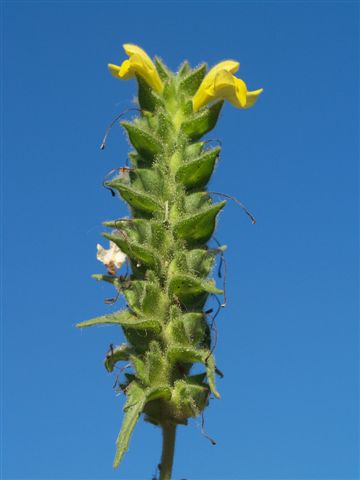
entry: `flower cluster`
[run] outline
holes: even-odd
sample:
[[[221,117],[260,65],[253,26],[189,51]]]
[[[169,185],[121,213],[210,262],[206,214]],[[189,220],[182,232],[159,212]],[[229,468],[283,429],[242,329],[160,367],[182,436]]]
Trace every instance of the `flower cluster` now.
[[[263,89],[259,89],[252,91],[248,91],[245,81],[232,75],[239,70],[240,63],[233,60],[225,60],[214,66],[207,74],[200,85],[192,100],[194,113],[202,107],[217,100],[227,100],[235,107],[244,109],[253,106]],[[163,84],[153,62],[143,49],[133,44],[124,44],[123,47],[129,59],[124,61],[119,67],[113,64],[108,65],[111,73],[117,78],[125,80],[132,78],[137,74],[155,91],[159,93],[163,90]]]

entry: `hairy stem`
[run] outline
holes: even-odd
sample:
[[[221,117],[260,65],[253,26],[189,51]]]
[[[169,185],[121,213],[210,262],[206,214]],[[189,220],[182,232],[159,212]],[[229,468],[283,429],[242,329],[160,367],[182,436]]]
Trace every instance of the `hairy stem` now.
[[[160,480],[171,480],[171,476],[174,456],[175,447],[176,431],[176,424],[169,423],[162,426],[163,440],[162,453],[160,471]]]

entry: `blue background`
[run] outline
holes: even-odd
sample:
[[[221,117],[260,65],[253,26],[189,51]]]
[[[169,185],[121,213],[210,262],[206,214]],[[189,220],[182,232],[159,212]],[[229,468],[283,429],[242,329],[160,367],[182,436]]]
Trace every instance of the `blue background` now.
[[[92,273],[104,271],[95,257],[103,220],[127,214],[126,206],[101,187],[102,177],[112,168],[124,165],[129,147],[124,133],[115,126],[103,152],[98,147],[109,121],[131,104],[136,91],[135,83],[117,81],[107,72],[107,62],[119,64],[125,57],[121,44],[130,41],[161,57],[175,70],[185,57],[195,66],[205,59],[211,65],[228,57],[241,60],[240,75],[251,89],[265,88],[256,107],[243,112],[226,105],[217,129],[208,136],[223,140],[223,154],[210,189],[235,195],[253,211],[259,222],[253,227],[241,210],[230,201],[220,220],[217,237],[228,246],[228,306],[218,319],[219,339],[216,351],[218,365],[226,374],[218,383],[223,399],[213,400],[205,416],[205,430],[218,441],[215,448],[202,436],[199,419],[179,428],[174,479],[337,479],[359,478],[358,449],[358,339],[357,269],[358,199],[357,195],[358,115],[358,2],[343,2],[220,2],[167,3],[113,2],[7,2],[3,4],[4,49],[3,208],[3,438],[3,479],[151,479],[160,456],[160,431],[141,421],[136,428],[129,451],[119,471],[112,471],[115,441],[121,423],[123,399],[112,391],[113,377],[105,372],[102,361],[109,344],[123,341],[116,327],[75,330],[74,323],[114,310],[102,301],[113,294],[111,288],[89,279]]]

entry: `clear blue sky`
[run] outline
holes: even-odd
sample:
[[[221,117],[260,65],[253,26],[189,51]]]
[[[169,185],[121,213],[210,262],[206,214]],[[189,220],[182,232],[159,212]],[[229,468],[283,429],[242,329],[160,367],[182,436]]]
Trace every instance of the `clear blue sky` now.
[[[174,479],[359,479],[358,449],[359,445],[357,256],[358,208],[358,2],[349,2],[27,2],[3,3],[3,21],[5,42],[3,67],[5,123],[3,134],[4,229],[3,234],[3,479],[151,479],[160,456],[160,431],[142,421],[137,427],[128,453],[119,471],[112,470],[115,441],[121,422],[123,399],[112,392],[113,377],[105,372],[102,361],[109,343],[122,343],[121,333],[114,327],[77,331],[73,324],[113,310],[102,301],[113,294],[109,286],[92,281],[89,275],[103,271],[95,256],[103,220],[127,214],[126,206],[101,187],[102,177],[112,168],[124,165],[129,147],[122,131],[115,127],[103,152],[98,147],[109,121],[132,104],[136,83],[116,81],[107,71],[107,63],[120,63],[125,57],[121,45],[126,42],[138,43],[152,55],[159,54],[174,70],[186,57],[194,66],[204,60],[211,65],[227,57],[241,60],[240,75],[251,89],[265,88],[257,106],[244,112],[226,105],[218,129],[209,136],[223,140],[223,154],[210,188],[236,196],[255,213],[258,223],[253,227],[241,210],[230,202],[220,219],[217,237],[228,246],[228,306],[218,321],[217,363],[226,375],[219,383],[222,400],[213,400],[205,416],[207,432],[218,441],[214,448],[202,435],[198,420],[179,428]]]

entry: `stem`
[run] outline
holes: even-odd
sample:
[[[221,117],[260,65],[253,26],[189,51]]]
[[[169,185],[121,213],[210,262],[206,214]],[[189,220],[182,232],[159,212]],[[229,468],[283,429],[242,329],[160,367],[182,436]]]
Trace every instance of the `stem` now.
[[[175,447],[176,429],[176,425],[171,423],[166,424],[162,425],[163,441],[161,461],[160,474],[160,480],[171,480],[172,469],[174,456]]]

